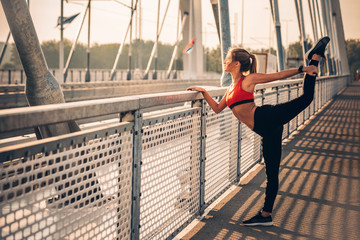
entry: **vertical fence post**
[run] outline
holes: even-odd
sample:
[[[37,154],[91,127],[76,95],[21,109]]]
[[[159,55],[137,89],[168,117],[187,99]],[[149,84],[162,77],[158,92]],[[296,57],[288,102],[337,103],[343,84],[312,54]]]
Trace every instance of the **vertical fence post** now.
[[[238,146],[237,163],[237,183],[241,182],[240,181],[241,173],[241,150],[242,134],[242,126],[239,120],[238,122]]]
[[[306,109],[307,108],[305,108],[302,113],[303,115],[302,125],[305,121],[306,119],[306,113],[305,115]],[[302,85],[302,89],[304,92],[304,82]]]
[[[23,68],[20,72],[20,83],[23,84],[24,82],[24,73]]]
[[[204,102],[202,101],[201,125],[201,153],[200,172],[200,212],[201,216],[204,212],[205,204],[205,181],[206,183],[205,175],[205,171],[206,151],[206,136],[207,138],[206,131],[206,115],[207,115]]]
[[[296,97],[299,97],[299,83],[296,83]],[[300,114],[296,115],[296,128],[294,129],[297,129],[299,125],[298,122],[299,122],[299,118],[298,115]]]
[[[324,80],[321,81],[320,92],[320,107],[324,106],[323,105],[323,96],[324,88],[323,90],[324,86]]]
[[[133,142],[133,164],[132,187],[132,208],[131,231],[131,239],[137,240],[140,239],[140,212],[141,182],[141,167],[142,161],[141,163],[142,157],[142,133],[143,135],[142,126],[142,110],[136,110],[134,115],[134,119]]]
[[[319,81],[318,79],[315,83],[315,93],[314,97],[315,105],[315,112],[317,112],[319,108],[318,103],[318,97],[319,85]]]
[[[288,101],[292,100],[291,99],[291,84],[289,84],[288,87]],[[287,134],[287,138],[290,134],[290,122],[288,122],[287,127],[287,131],[288,129]]]
[[[325,82],[324,80],[324,91],[323,95],[324,97],[323,101],[323,105],[326,103],[327,99],[327,92],[328,78]]]
[[[11,70],[8,70],[8,83],[10,86],[11,82]]]
[[[322,106],[322,94],[323,80],[321,79],[319,83],[319,94],[318,92],[319,96],[319,110]]]
[[[261,163],[263,155],[263,150],[262,152],[263,146],[263,139],[261,136],[260,151],[260,155],[258,161],[260,163]],[[265,101],[265,89],[261,89],[261,105],[264,105]]]
[[[200,177],[199,181],[200,187],[200,194],[199,198],[200,204],[199,213],[201,216],[204,212],[205,206],[205,181],[206,183],[205,176],[205,171],[206,151],[206,116],[207,116],[205,104],[203,100],[199,100],[197,101],[193,101],[192,103],[192,107],[201,107],[201,117],[200,121],[201,123],[201,127],[200,132],[201,130],[200,141]]]

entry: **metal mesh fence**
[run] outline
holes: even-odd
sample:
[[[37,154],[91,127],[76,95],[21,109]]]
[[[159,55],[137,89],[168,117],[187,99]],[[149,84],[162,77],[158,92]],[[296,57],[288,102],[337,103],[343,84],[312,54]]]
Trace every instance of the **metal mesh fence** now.
[[[165,120],[155,124],[143,126],[142,162],[141,175],[140,226],[140,239],[164,239],[186,222],[195,214],[199,211],[199,187],[200,165],[199,157],[200,153],[200,111],[190,115],[169,120]]]
[[[1,239],[113,239],[119,236],[125,239],[130,237],[132,160],[132,135],[130,131],[126,131],[76,144],[72,144],[67,147],[47,150],[28,154],[28,156],[10,160],[1,164],[1,186],[0,207],[1,215],[0,219]],[[29,148],[24,148],[23,151],[29,153]]]
[[[264,94],[264,105],[268,104],[272,104],[273,105],[277,103],[277,97],[276,90],[272,89],[266,89],[266,90]]]
[[[279,89],[278,94],[278,104],[284,103],[289,101],[289,93],[288,88],[281,88],[283,89]],[[282,137],[285,138],[288,136],[288,123],[284,124],[283,128],[283,132]]]
[[[207,104],[206,106],[206,149],[205,172],[205,178],[206,182],[205,187],[205,203],[209,203],[213,199],[227,187],[236,180],[237,174],[237,160],[238,150],[237,146],[238,138],[238,120],[233,115],[229,107],[219,114],[215,114]]]
[[[8,153],[6,160],[0,160],[0,239],[131,239],[167,239],[171,238],[223,192],[238,178],[238,173],[243,174],[261,159],[261,138],[234,117],[230,109],[216,115],[207,104],[201,104],[203,108],[197,107],[189,108],[183,107],[166,111],[151,112],[143,118],[139,115],[134,115],[135,123],[114,123],[98,128],[47,139],[20,144],[6,148],[0,148],[0,154]],[[319,81],[316,86],[314,103],[290,122],[288,127],[284,126],[286,136],[330,99],[345,85],[346,81],[335,78]],[[293,86],[279,90],[269,88],[263,93],[259,90],[255,96],[256,105],[262,105],[264,96],[264,104],[275,104],[285,102],[302,94],[301,84],[300,88]],[[142,165],[135,172],[135,163]],[[140,196],[140,200],[135,203],[134,196]],[[137,130],[142,130],[141,135],[136,134]],[[134,211],[135,204],[140,212]],[[133,233],[138,230],[139,236]]]
[[[241,123],[241,137],[242,135],[241,144],[241,158],[240,169],[240,173],[243,174],[260,159],[260,151],[261,137],[245,125]]]
[[[297,127],[298,116],[296,116],[296,117],[292,119],[289,123],[289,133],[292,133]],[[290,96],[290,100],[292,100],[298,97],[298,93],[297,86],[293,86],[292,88],[291,86]]]

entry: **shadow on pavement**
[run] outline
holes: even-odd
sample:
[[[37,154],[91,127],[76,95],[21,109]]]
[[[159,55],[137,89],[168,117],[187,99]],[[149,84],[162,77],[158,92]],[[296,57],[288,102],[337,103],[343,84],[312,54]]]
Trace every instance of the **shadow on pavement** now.
[[[253,216],[260,210],[263,205],[266,182],[264,166],[260,166],[253,174],[250,180],[245,179],[232,193],[221,202],[190,231],[183,239],[285,239],[338,240],[359,239],[360,233],[360,166],[360,83],[356,82],[349,86],[323,109],[288,142],[283,144],[283,155],[280,170],[280,186],[273,213],[274,227],[246,227],[241,224],[243,220]]]

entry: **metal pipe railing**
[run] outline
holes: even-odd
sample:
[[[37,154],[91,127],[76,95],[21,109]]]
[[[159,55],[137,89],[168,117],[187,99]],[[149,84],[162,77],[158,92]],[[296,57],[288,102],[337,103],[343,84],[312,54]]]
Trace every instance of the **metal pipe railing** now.
[[[19,85],[24,83],[23,76],[23,69],[0,69],[0,85],[6,85],[15,84]],[[90,83],[96,82],[100,82],[109,81],[111,74],[111,69],[90,69],[91,80]],[[68,77],[68,71],[66,72],[67,80],[66,82],[84,82],[86,71],[83,69],[70,69],[70,74]],[[128,70],[124,69],[120,69],[114,71],[114,81],[120,81],[127,80],[127,74]],[[144,70],[138,70],[136,69],[131,71],[132,80],[140,80],[144,74]],[[167,79],[167,70],[157,70],[158,80]],[[59,77],[60,73],[58,69],[50,69],[50,73],[51,71],[55,77]],[[178,75],[177,79],[182,79],[183,71],[177,71]],[[151,70],[149,73],[151,79],[153,73]],[[171,81],[175,78],[170,78]]]
[[[45,139],[20,143],[0,148],[0,167],[2,174],[0,181],[0,207],[4,221],[0,221],[0,234],[5,239],[11,236],[60,239],[70,238],[151,239],[171,239],[205,209],[211,203],[261,159],[260,148],[260,138],[244,125],[239,123],[228,108],[217,116],[205,102],[200,93],[182,91],[178,92],[96,100],[83,102],[69,103],[5,110],[0,110],[0,132],[14,131],[35,126],[108,115],[120,114],[119,118],[94,122],[92,127],[82,126],[82,131]],[[255,97],[256,104],[281,102],[297,97],[301,87],[301,80],[287,80],[258,86]],[[313,111],[305,110],[312,115],[348,83],[349,76],[321,78],[317,81]],[[146,112],[148,108],[192,101],[192,105]],[[221,97],[227,89],[214,87],[208,90],[213,97]],[[305,117],[293,118],[290,124],[299,126],[305,122]],[[285,137],[290,135],[295,128],[287,131]]]

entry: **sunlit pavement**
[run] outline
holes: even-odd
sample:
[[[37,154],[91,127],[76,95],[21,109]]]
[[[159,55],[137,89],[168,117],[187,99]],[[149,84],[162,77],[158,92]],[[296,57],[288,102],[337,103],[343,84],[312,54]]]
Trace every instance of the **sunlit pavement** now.
[[[256,170],[243,180],[239,186],[225,198],[189,232],[181,239],[307,239],[340,240],[359,239],[360,233],[360,105],[360,82],[354,82],[337,96],[305,125],[291,140],[283,145],[283,155],[280,172],[280,186],[273,213],[274,227],[246,227],[241,224],[243,220],[253,216],[263,205],[266,180],[264,166],[260,165]]]

